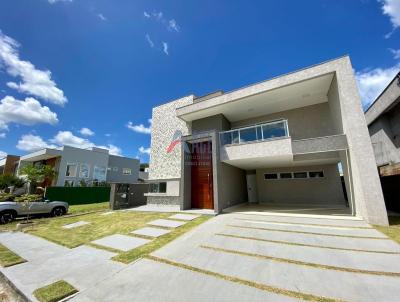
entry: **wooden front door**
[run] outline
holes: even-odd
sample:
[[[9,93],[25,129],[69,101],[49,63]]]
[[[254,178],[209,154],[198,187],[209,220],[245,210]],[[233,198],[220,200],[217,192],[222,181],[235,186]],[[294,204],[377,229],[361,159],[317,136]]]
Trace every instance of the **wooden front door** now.
[[[191,204],[192,208],[207,209],[214,209],[213,192],[213,180],[212,157],[212,146],[211,142],[201,142],[192,144],[191,163]]]

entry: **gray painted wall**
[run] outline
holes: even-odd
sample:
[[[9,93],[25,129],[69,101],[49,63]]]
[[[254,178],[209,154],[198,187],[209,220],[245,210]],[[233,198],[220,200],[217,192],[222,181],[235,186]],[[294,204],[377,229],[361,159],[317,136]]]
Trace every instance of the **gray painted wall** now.
[[[192,124],[192,133],[213,130],[221,131],[228,130],[232,127],[231,126],[230,122],[226,119],[224,115],[220,114],[218,115],[210,116],[210,117],[197,120],[193,121]]]
[[[220,163],[219,168],[219,173],[221,173],[221,180],[219,188],[221,192],[219,199],[219,207],[221,210],[227,207],[232,206],[239,203],[247,202],[247,193],[246,174],[245,170],[240,169],[225,163]]]
[[[282,203],[315,204],[322,205],[339,204],[344,205],[345,201],[337,165],[329,165],[308,166],[298,167],[291,167],[260,169],[256,169],[258,197],[260,202],[275,203]],[[319,171],[324,170],[324,178],[296,179],[292,179],[264,180],[264,173],[290,172],[301,171]]]
[[[107,182],[129,183],[133,183],[137,182],[139,173],[139,160],[135,159],[118,156],[113,155],[109,155],[107,177]],[[123,168],[127,168],[131,169],[131,175],[123,175]]]
[[[236,128],[283,118],[288,120],[289,133],[292,139],[301,139],[324,136],[339,134],[333,126],[330,110],[328,102],[313,105],[291,110],[276,113],[257,117],[255,118],[243,120],[231,123],[232,128]]]

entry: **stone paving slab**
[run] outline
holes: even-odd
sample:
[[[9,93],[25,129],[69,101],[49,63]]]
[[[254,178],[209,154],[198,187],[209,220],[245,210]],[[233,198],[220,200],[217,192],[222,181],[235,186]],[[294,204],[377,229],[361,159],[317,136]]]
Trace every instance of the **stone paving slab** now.
[[[131,232],[131,234],[142,235],[152,237],[158,237],[171,232],[169,231],[171,230],[159,229],[161,228],[143,227],[145,228],[138,229]]]
[[[359,227],[370,227],[372,226],[362,220],[337,219],[321,218],[311,218],[284,216],[263,215],[249,214],[237,214],[237,217],[240,218],[252,220],[259,220],[271,222],[283,222],[299,224],[303,223],[306,224],[314,224],[330,226],[336,226]]]
[[[348,268],[354,269],[375,271],[400,273],[400,254],[383,254],[359,252],[352,251],[334,250],[320,248],[299,246],[280,244],[235,238],[231,238],[222,236],[212,236],[203,244],[215,247],[248,253],[268,256],[270,257],[281,258],[311,263]]]
[[[0,232],[0,243],[4,245],[11,250],[17,254],[21,257],[28,261],[43,261],[61,254],[67,253],[70,249],[56,244],[41,238],[26,233],[18,232]]]
[[[36,301],[32,294],[35,289],[42,287],[59,280],[65,280],[81,291],[86,289],[92,286],[98,282],[112,275],[126,267],[124,264],[109,260],[116,253],[113,253],[87,246],[81,246],[73,249],[67,249],[63,252],[48,258],[44,261],[40,260],[34,260],[22,264],[0,269],[6,276],[10,280],[29,298]]]
[[[194,220],[194,219],[199,217],[200,215],[183,214],[176,214],[167,218],[171,219],[175,219],[189,221]]]
[[[157,226],[173,228],[176,228],[185,224],[187,223],[183,221],[178,221],[163,219],[158,219],[153,221],[147,223],[147,224]]]
[[[285,289],[290,290],[348,301],[396,301],[398,297],[400,285],[400,278],[352,273],[321,269],[286,263],[260,259],[249,257],[213,251],[194,246],[198,246],[199,242],[190,241],[183,245],[169,245],[165,252],[161,249],[152,254],[153,255],[195,267],[230,276],[236,277],[254,282]],[[175,252],[171,252],[172,247]]]
[[[235,225],[240,225],[256,227],[264,228],[289,230],[290,231],[294,231],[311,232],[324,234],[337,235],[354,236],[367,237],[371,237],[388,238],[384,234],[374,229],[337,228],[333,227],[326,227],[299,225],[293,225],[284,223],[270,222],[262,222],[250,220],[239,220],[235,219],[230,222],[230,224]]]
[[[113,235],[107,236],[97,240],[93,241],[92,242],[92,243],[103,246],[119,250],[126,251],[136,248],[145,244],[151,241],[151,240],[123,235],[119,234],[115,234]]]
[[[318,245],[328,247],[364,250],[386,252],[400,253],[400,244],[397,243],[391,240],[380,240],[361,238],[350,238],[330,236],[323,236],[311,234],[301,234],[278,231],[273,231],[250,229],[231,227],[226,227],[223,232],[225,234],[248,237],[254,237],[262,239],[288,242],[301,244]]]
[[[62,228],[67,229],[71,229],[82,226],[90,224],[90,222],[83,221],[80,221],[73,223],[62,226]]]
[[[212,301],[226,302],[247,301],[289,301],[299,301],[291,298],[223,280],[199,273],[146,259],[142,259],[113,277],[98,284],[94,287],[73,297],[70,301],[79,302],[137,301],[160,302],[168,301],[181,302],[191,301],[195,302]]]

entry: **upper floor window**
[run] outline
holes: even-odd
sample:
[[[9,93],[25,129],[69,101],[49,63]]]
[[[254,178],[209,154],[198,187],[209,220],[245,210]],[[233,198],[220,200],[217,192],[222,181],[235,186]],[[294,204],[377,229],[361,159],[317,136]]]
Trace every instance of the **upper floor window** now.
[[[89,178],[89,173],[90,169],[89,165],[85,163],[81,163],[80,165],[80,169],[79,176],[81,178]]]
[[[66,172],[65,176],[70,177],[76,177],[77,171],[77,164],[75,163],[68,163],[66,168]]]
[[[131,169],[129,168],[123,168],[122,172],[124,176],[125,175],[131,175],[132,173]]]
[[[93,175],[93,179],[99,181],[99,182],[107,180],[106,179],[106,167],[104,166],[94,166]]]
[[[114,167],[112,168],[113,172],[118,172],[118,167]]]

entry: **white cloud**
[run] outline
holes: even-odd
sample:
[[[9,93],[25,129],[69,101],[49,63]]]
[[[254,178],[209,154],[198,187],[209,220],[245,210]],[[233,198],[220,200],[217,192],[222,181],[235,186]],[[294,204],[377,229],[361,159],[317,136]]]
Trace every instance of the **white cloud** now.
[[[12,123],[27,125],[32,125],[41,123],[54,124],[58,122],[57,114],[53,112],[46,106],[42,106],[36,99],[32,98],[27,98],[23,101],[18,100],[11,96],[5,96],[0,102],[0,129],[8,129],[7,124]]]
[[[396,65],[385,69],[381,68],[377,68],[358,72],[356,72],[356,78],[361,97],[362,104],[365,111],[369,106],[379,95],[383,90],[400,70],[400,64],[396,64]]]
[[[101,13],[97,14],[97,15],[99,18],[100,19],[103,21],[107,21],[108,19]]]
[[[146,127],[142,124],[137,125],[133,125],[133,123],[129,121],[126,127],[131,130],[138,133],[151,134],[152,123],[152,119],[148,119],[149,127]]]
[[[151,17],[149,13],[145,11],[143,12],[144,16],[144,17],[149,18]]]
[[[0,138],[6,138],[6,133],[0,133]]]
[[[122,155],[122,150],[118,147],[112,144],[108,144],[107,146],[97,146],[95,147],[106,149],[108,149],[110,154],[120,156]]]
[[[8,82],[7,86],[20,92],[35,96],[43,99],[49,102],[59,105],[63,105],[67,102],[67,98],[64,95],[63,91],[57,87],[55,82],[51,78],[51,72],[48,70],[39,70],[30,62],[21,60],[18,53],[19,43],[10,37],[5,35],[0,30],[0,67],[4,67],[10,76],[19,78],[23,81],[18,83],[14,82]]]
[[[160,12],[153,12],[152,15],[154,18],[160,21],[164,20],[163,19],[163,14],[160,10]]]
[[[396,49],[398,50],[390,48],[389,47],[389,51],[393,54],[394,59],[400,59],[400,49]]]
[[[389,16],[391,22],[393,26],[393,28],[397,28],[400,27],[400,1],[398,0],[380,0],[378,1],[382,3],[382,10],[385,15]]]
[[[0,150],[0,159],[6,157],[7,155],[7,153],[5,152]]]
[[[79,132],[80,132],[81,135],[86,136],[93,136],[95,134],[91,129],[84,127],[82,128],[81,128]]]
[[[153,48],[154,47],[154,43],[151,39],[148,33],[147,35],[146,33],[145,37],[151,48],[152,47]]]
[[[47,1],[51,4],[54,4],[58,2],[73,2],[73,0],[49,0]]]
[[[74,147],[86,149],[87,148],[94,147],[95,145],[87,139],[76,136],[71,132],[69,131],[59,131],[54,138],[50,139],[50,143],[51,142],[60,146],[66,145]]]
[[[57,146],[50,144],[49,144],[43,140],[40,136],[29,134],[25,135],[22,135],[17,144],[16,147],[21,150],[31,152],[46,148],[56,148]]]
[[[145,148],[142,146],[138,149],[141,154],[146,154],[150,155],[151,149],[152,148]]]
[[[169,56],[168,45],[166,42],[162,42],[163,47],[163,51],[167,56],[168,54]]]
[[[111,137],[111,134],[110,133],[106,133],[105,136],[107,137]]]
[[[175,19],[172,19],[168,21],[168,27],[167,27],[169,30],[179,32],[179,27]]]

